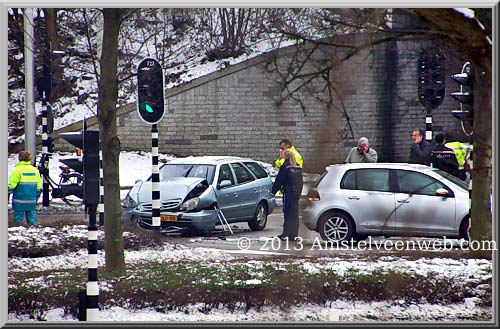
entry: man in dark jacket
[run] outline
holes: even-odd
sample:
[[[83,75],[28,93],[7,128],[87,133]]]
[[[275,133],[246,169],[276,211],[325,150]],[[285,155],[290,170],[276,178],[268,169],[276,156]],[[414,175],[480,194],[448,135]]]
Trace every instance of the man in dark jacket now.
[[[431,155],[432,163],[433,167],[449,173],[453,175],[458,177],[458,173],[459,167],[457,159],[454,151],[444,145],[446,141],[444,134],[439,134],[435,136],[436,144],[433,149]]]
[[[412,134],[413,144],[410,151],[410,163],[422,164],[426,165],[430,165],[431,161],[431,153],[432,147],[430,143],[426,141],[423,137],[425,134],[425,130],[420,128],[415,128]]]
[[[277,236],[281,239],[288,238],[292,240],[298,237],[299,223],[299,201],[303,185],[302,171],[301,167],[296,164],[294,152],[286,150],[284,154],[285,160],[279,171],[272,188],[272,194],[276,194],[280,189],[283,193],[283,206],[284,218],[283,233]]]

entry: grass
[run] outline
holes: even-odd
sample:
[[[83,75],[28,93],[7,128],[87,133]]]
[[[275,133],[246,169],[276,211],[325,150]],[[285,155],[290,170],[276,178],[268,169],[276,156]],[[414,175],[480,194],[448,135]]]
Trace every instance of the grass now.
[[[342,276],[331,270],[322,270],[316,273],[309,273],[299,264],[288,264],[277,267],[269,264],[256,271],[245,264],[237,263],[223,263],[216,266],[210,264],[194,263],[174,264],[155,263],[129,266],[127,275],[119,278],[112,277],[106,270],[99,270],[100,290],[99,301],[100,307],[119,306],[138,309],[154,307],[159,311],[179,310],[184,311],[191,305],[201,303],[204,311],[223,307],[229,310],[259,308],[266,306],[275,306],[285,309],[291,306],[307,303],[322,305],[340,299],[367,301],[398,300],[407,303],[427,302],[437,304],[446,304],[460,302],[465,298],[474,296],[472,283],[465,284],[414,274],[403,274],[392,271],[367,273],[352,271]],[[62,307],[66,313],[76,318],[78,287],[85,286],[86,274],[84,269],[50,273],[33,273],[9,280],[9,312],[20,314],[31,314],[35,319],[41,317],[48,308]],[[252,279],[260,279],[260,283],[252,284]],[[491,298],[486,304],[491,307]],[[41,277],[45,280],[34,280]],[[477,282],[476,286],[484,282]]]
[[[396,301],[400,303],[422,303],[447,304],[460,302],[469,297],[481,297],[482,306],[492,306],[491,294],[492,279],[474,280],[463,282],[426,275],[380,270],[362,271],[358,269],[347,269],[343,275],[330,266],[319,266],[314,272],[306,269],[299,258],[292,256],[275,256],[256,262],[247,262],[237,259],[214,263],[197,261],[157,262],[128,264],[126,275],[118,277],[104,268],[98,268],[99,289],[99,307],[104,308],[115,306],[138,309],[153,307],[161,313],[172,310],[186,311],[194,304],[202,305],[200,311],[207,312],[215,308],[226,308],[230,310],[246,310],[272,306],[286,309],[292,306],[309,303],[326,306],[338,299],[357,301]],[[29,272],[15,272],[9,274],[8,305],[9,313],[28,314],[32,319],[43,320],[49,309],[61,307],[66,314],[76,319],[78,310],[78,292],[81,287],[85,288],[87,281],[87,268],[75,268],[69,270]],[[9,257],[40,257],[86,249],[87,239],[66,235],[62,226],[57,245],[45,244],[31,244],[22,239],[13,239],[9,245]],[[159,246],[166,241],[159,233],[130,229],[131,234],[125,235],[125,249],[138,250],[145,247]],[[309,264],[328,265],[331,259],[319,257],[306,259]],[[372,253],[362,259],[369,261],[377,260]],[[339,259],[352,259],[352,255],[348,257],[340,255]]]

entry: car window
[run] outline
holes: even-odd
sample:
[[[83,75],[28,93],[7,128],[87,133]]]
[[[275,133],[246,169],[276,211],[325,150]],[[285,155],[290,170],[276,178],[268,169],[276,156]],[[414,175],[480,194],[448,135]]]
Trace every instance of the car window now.
[[[264,178],[268,177],[267,173],[258,163],[254,162],[244,162],[244,163],[257,178]]]
[[[416,172],[401,170],[397,170],[397,174],[400,193],[415,194],[435,196],[436,190],[440,188],[444,188],[448,190],[442,183],[435,179],[429,176]]]
[[[459,187],[467,191],[469,187],[466,183],[457,177],[446,172],[440,170],[436,168],[432,168],[433,171],[444,177],[455,184]]]
[[[354,170],[350,170],[346,172],[341,182],[341,188],[346,189],[350,189],[355,190],[356,188],[356,171]]]
[[[386,192],[390,190],[389,187],[389,170],[383,169],[362,169],[356,171],[356,177],[357,189],[361,190],[380,191]]]
[[[346,172],[341,182],[341,188],[348,189],[354,189],[372,191],[379,191],[386,192],[390,191],[389,184],[389,170],[385,169],[359,169],[355,170],[350,170]]]
[[[219,176],[217,182],[217,184],[220,184],[223,180],[227,180],[231,181],[231,185],[235,185],[235,183],[233,175],[231,170],[228,164],[223,164],[225,165],[221,165],[219,172]]]
[[[241,184],[254,180],[254,179],[249,170],[242,165],[238,163],[231,163],[231,167],[232,167],[235,173],[238,184]]]
[[[166,164],[159,169],[160,177],[160,181],[166,181],[170,179],[176,177],[192,177],[205,178],[209,183],[213,181],[215,166],[211,165],[195,164]]]

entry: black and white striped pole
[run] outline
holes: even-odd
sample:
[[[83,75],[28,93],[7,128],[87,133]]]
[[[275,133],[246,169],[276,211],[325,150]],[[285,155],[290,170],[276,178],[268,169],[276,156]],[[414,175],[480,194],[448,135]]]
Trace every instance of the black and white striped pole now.
[[[161,66],[157,60],[150,58],[146,58],[139,63],[138,67],[137,76],[138,80],[137,84],[138,92],[138,113],[140,118],[147,123],[151,124],[152,144],[152,218],[151,225],[158,228],[161,226],[160,215],[160,186],[158,162],[158,129],[157,124],[162,118],[165,112],[164,95],[164,78]]]
[[[432,111],[430,107],[428,109],[427,107],[427,112],[425,120],[426,122],[426,140],[429,142],[431,142],[433,137],[432,126]]]
[[[104,224],[104,181],[103,176],[102,155],[102,150],[100,150],[99,153],[99,200],[98,209],[97,209],[99,213],[99,226],[103,226]]]
[[[97,251],[98,229],[96,219],[96,205],[89,205],[87,209],[89,214],[88,239],[88,279],[86,293],[86,321],[99,321],[98,304],[99,289],[98,284],[98,256]]]
[[[49,123],[48,117],[49,107],[50,107],[47,103],[45,96],[42,101],[42,153],[44,161],[43,164],[43,170],[45,171],[49,170],[49,155],[51,143],[49,132]],[[42,194],[42,206],[50,206],[49,195],[49,182],[47,176],[49,175],[43,175]]]
[[[80,302],[84,300],[85,308],[80,304],[80,311],[86,310],[85,314],[79,314],[79,319],[89,321],[98,321],[99,317],[98,300],[99,292],[97,272],[98,272],[98,243],[97,206],[99,203],[99,131],[87,131],[85,120],[83,132],[75,133],[63,133],[58,135],[71,144],[83,150],[83,175],[84,179],[83,190],[83,198],[86,210],[89,216],[88,233],[88,279],[86,287],[86,294],[85,299],[81,295]]]
[[[158,154],[159,154],[158,147],[158,133],[157,124],[153,124],[151,129],[152,137],[152,227],[160,227],[160,182],[159,177]]]

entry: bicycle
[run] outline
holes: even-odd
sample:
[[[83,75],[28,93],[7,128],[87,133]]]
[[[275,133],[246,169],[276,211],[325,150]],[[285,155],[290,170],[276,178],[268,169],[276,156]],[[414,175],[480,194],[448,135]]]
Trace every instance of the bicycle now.
[[[61,172],[59,176],[59,182],[57,183],[50,177],[47,165],[49,158],[49,154],[46,153],[42,154],[38,165],[38,169],[42,177],[45,178],[52,190],[51,194],[52,198],[61,198],[67,205],[75,207],[81,206],[83,203],[83,199],[84,189],[83,184],[84,180],[83,175],[76,171],[65,165],[60,165]]]

